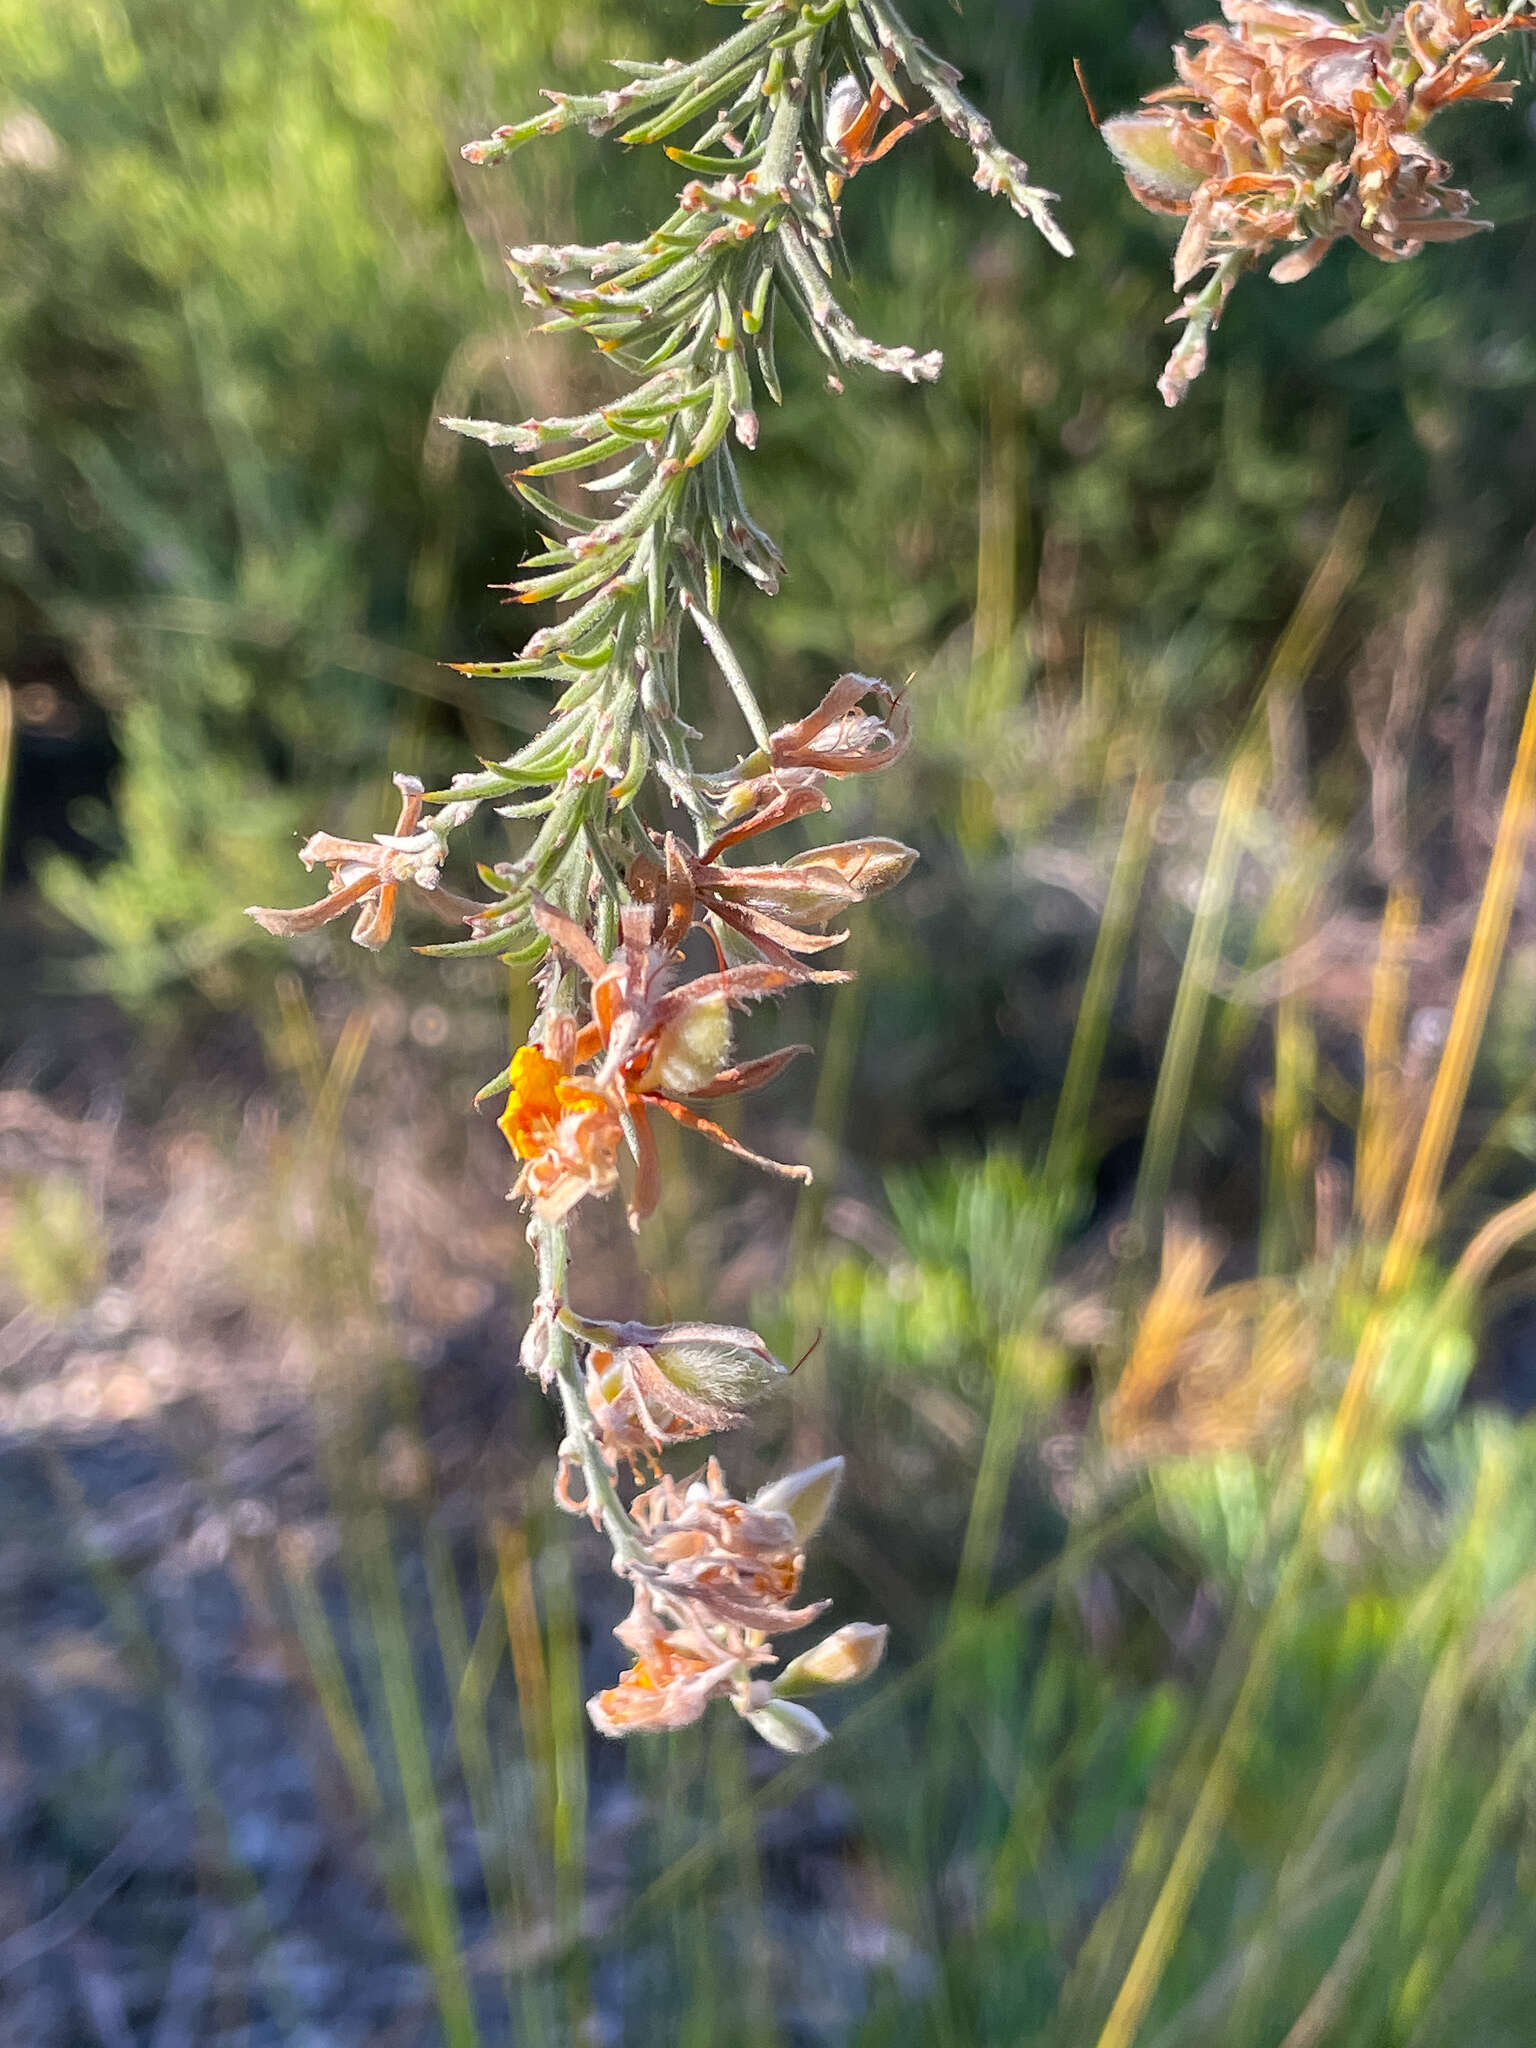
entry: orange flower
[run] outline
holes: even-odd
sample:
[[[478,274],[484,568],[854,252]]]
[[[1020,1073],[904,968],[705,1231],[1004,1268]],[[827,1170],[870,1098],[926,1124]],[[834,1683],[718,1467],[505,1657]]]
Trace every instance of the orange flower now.
[[[621,913],[621,946],[613,960],[605,960],[582,925],[535,898],[532,916],[550,941],[590,982],[591,1019],[579,1029],[570,1018],[553,1020],[543,1052],[557,1071],[527,1062],[527,1098],[514,1060],[509,1101],[501,1126],[527,1163],[514,1191],[524,1194],[547,1221],[564,1215],[587,1193],[605,1194],[613,1185],[621,1112],[628,1115],[638,1172],[628,1211],[632,1227],[656,1205],[659,1165],[647,1113],[657,1109],[739,1157],[784,1177],[809,1181],[809,1168],[769,1160],[748,1150],[679,1097],[711,1099],[755,1089],[776,1077],[806,1047],[796,1046],[732,1066],[730,1010],[813,977],[801,967],[750,963],[675,985],[677,950],[691,922],[691,905],[672,905],[659,940],[652,941],[653,910],[637,902]],[[578,1092],[567,1105],[561,1084]]]
[[[613,1737],[678,1729],[698,1721],[712,1699],[745,1689],[753,1663],[770,1661],[771,1653],[764,1648],[743,1658],[712,1639],[706,1630],[689,1624],[668,1630],[662,1626],[646,1588],[637,1586],[633,1613],[614,1633],[635,1656],[635,1663],[622,1674],[616,1686],[602,1691],[588,1702],[588,1715],[600,1733]]]
[[[605,1195],[617,1182],[617,1154],[622,1132],[619,1116],[607,1096],[569,1077],[568,1069],[535,1043],[518,1048],[511,1065],[508,1102],[498,1124],[515,1154],[526,1162],[512,1192],[528,1200],[542,1221],[558,1222],[587,1194]]]

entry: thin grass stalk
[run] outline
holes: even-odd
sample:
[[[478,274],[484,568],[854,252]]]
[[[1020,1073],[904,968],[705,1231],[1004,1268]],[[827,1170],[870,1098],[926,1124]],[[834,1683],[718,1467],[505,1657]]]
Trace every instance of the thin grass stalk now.
[[[1390,2019],[1390,2041],[1402,2044],[1425,2015],[1437,1988],[1448,1980],[1451,1951],[1472,1908],[1478,1883],[1495,1848],[1500,1828],[1526,1795],[1536,1768],[1536,1716],[1533,1712],[1510,1745],[1459,1848],[1453,1866],[1439,1888],[1435,1910],[1409,1966],[1399,1979]]]
[[[809,1126],[816,1153],[817,1179],[796,1191],[785,1264],[790,1275],[803,1272],[812,1247],[823,1238],[828,1186],[835,1185],[837,1164],[857,1060],[860,1027],[864,1013],[864,980],[857,973],[862,951],[862,927],[849,944],[850,965],[857,977],[835,990]],[[790,1457],[794,1466],[808,1465],[829,1456],[834,1425],[827,1362],[819,1342],[820,1331],[804,1313],[797,1290],[787,1355],[795,1362],[795,1398]]]
[[[429,1520],[424,1529],[424,1560],[435,1634],[448,1686],[455,1747],[473,1821],[492,1925],[501,1952],[502,1978],[509,2026],[520,2029],[530,2048],[547,2040],[542,2011],[526,1976],[513,1970],[520,1919],[527,1919],[527,1902],[510,1849],[515,1833],[500,1796],[487,1721],[487,1696],[504,1647],[504,1631],[494,1593],[473,1644],[468,1635],[450,1544],[439,1523]]]
[[[1426,1641],[1445,1629],[1447,1587],[1453,1567],[1448,1560],[1416,1600],[1372,1684],[1340,1730],[1275,1877],[1265,1924],[1277,1927],[1296,1902],[1314,1894],[1330,1864],[1341,1854],[1344,1834],[1372,1800],[1388,1797],[1388,1790],[1360,1768],[1361,1745],[1411,1663],[1421,1655]],[[1259,2035],[1265,2024],[1264,1996],[1268,1987],[1267,1966],[1275,1951],[1273,1940],[1264,1946],[1257,1935],[1248,1946],[1235,1996],[1227,2012],[1231,2048],[1241,2048]],[[1473,1506],[1473,1524],[1497,1508],[1497,1501]]]
[[[1142,769],[1133,785],[1078,1012],[1045,1160],[1044,1177],[1049,1191],[1064,1197],[1080,1171],[1087,1146],[1090,1113],[1099,1078],[1108,1031],[1141,896],[1164,785],[1150,769]]]
[[[1161,797],[1161,783],[1145,770],[1133,786],[1074,1031],[1043,1170],[1044,1198],[1018,1298],[1031,1306],[1038,1297],[1087,1146],[1087,1125],[1102,1063],[1111,1014],[1133,928],[1152,843],[1152,831]],[[1032,1338],[1027,1330],[1011,1332],[993,1362],[992,1392],[982,1450],[973,1487],[950,1612],[951,1624],[983,1603],[995,1558],[1008,1484],[1036,1378],[1028,1369]]]
[[[1261,762],[1257,751],[1245,747],[1227,774],[1155,1087],[1132,1208],[1143,1246],[1156,1244],[1168,1195],[1199,1049],[1239,869],[1244,839],[1255,809],[1261,781]]]
[[[1411,1276],[1435,1222],[1440,1187],[1486,1022],[1524,862],[1536,792],[1536,688],[1534,684],[1527,701],[1516,757],[1446,1041],[1378,1283],[1377,1306],[1364,1330],[1331,1428],[1308,1502],[1309,1523],[1321,1521],[1330,1509],[1343,1465],[1361,1430],[1385,1340],[1390,1307]]]
[[[1385,1224],[1404,1144],[1400,1117],[1396,1114],[1410,951],[1418,926],[1418,897],[1404,882],[1393,882],[1383,915],[1363,1044],[1364,1078],[1357,1138],[1354,1189],[1355,1214],[1362,1235],[1368,1243],[1379,1238]]]
[[[1445,1970],[1440,1986],[1406,2041],[1393,2037],[1392,2048],[1461,2048],[1467,2037],[1465,2020],[1458,2015],[1458,1996],[1481,1989],[1488,1980],[1489,1964],[1502,1940],[1511,1914],[1510,1907],[1490,1899]]]
[[[1367,1894],[1331,1965],[1281,2042],[1280,2048],[1315,2048],[1340,2021],[1402,1878],[1427,1797],[1431,1797],[1435,1775],[1443,1769],[1454,1734],[1467,1680],[1467,1655],[1459,1636],[1445,1649],[1425,1691],[1392,1837],[1374,1872]]]
[[[1261,1275],[1288,1273],[1315,1234],[1308,1223],[1316,1159],[1315,1097],[1318,1061],[1317,1043],[1309,1005],[1299,993],[1285,992],[1276,1003],[1274,1026],[1274,1079],[1266,1112],[1266,1194],[1261,1221],[1258,1262]]]
[[[1476,922],[1432,1094],[1382,1270],[1380,1291],[1389,1298],[1404,1285],[1433,1227],[1442,1180],[1486,1022],[1495,983],[1504,956],[1515,898],[1523,870],[1536,794],[1536,685],[1533,681]]]
[[[1346,596],[1357,580],[1378,510],[1358,496],[1346,502],[1327,547],[1315,567],[1268,661],[1259,696],[1267,717],[1273,795],[1277,808],[1290,812],[1301,808],[1305,778],[1304,741],[1298,699]]]
[[[446,2048],[476,2048],[481,2038],[465,1971],[457,1903],[449,1872],[442,1813],[437,1794],[411,1642],[386,1521],[382,1509],[373,1510],[361,1530],[370,1621],[377,1650],[383,1695],[417,1878],[417,1902],[424,1957],[433,1980]]]
[[[552,1842],[556,1938],[562,1958],[562,1973],[569,2024],[575,2037],[591,2029],[593,2022],[583,1910],[586,1889],[588,1804],[587,1737],[575,1577],[569,1541],[562,1530],[542,1559],[545,1598],[548,1692],[553,1785]]]
[[[734,1998],[724,2014],[731,2039],[746,2048],[776,2048],[781,2038],[775,2019],[772,1940],[764,1909],[764,1887],[758,1839],[745,1770],[743,1735],[740,1727],[722,1717],[715,1724],[711,1752],[710,1781],[719,1817],[729,1839],[742,1918],[737,1972],[733,1972]],[[710,1961],[718,1966],[717,1950]]]
[[[1017,623],[1018,597],[1019,507],[1029,502],[1020,489],[1020,430],[1011,392],[994,383],[988,394],[979,468],[976,595],[972,633],[972,661],[988,678],[989,695],[1000,692],[1007,680],[1007,661]]]
[[[553,1850],[555,1827],[553,1758],[554,1737],[550,1687],[534,1593],[528,1541],[523,1527],[502,1524],[496,1527],[497,1589],[511,1653],[523,1749],[531,1774],[539,1834],[547,1850]]]
[[[1283,1641],[1283,1632],[1303,1582],[1303,1550],[1295,1549],[1250,1651],[1242,1681],[1179,1844],[1096,2043],[1096,2048],[1131,2048],[1147,2015],[1230,1808]]]

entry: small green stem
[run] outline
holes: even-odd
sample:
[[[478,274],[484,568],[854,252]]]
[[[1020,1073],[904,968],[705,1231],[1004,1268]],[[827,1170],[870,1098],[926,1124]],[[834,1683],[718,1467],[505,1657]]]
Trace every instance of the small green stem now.
[[[547,1365],[558,1387],[567,1432],[577,1452],[589,1501],[596,1509],[617,1561],[629,1567],[646,1561],[646,1545],[624,1507],[600,1452],[596,1428],[586,1399],[572,1335],[557,1318],[551,1317]],[[561,1301],[567,1266],[568,1244],[565,1225],[535,1221],[530,1232],[536,1254],[541,1302],[552,1305]]]

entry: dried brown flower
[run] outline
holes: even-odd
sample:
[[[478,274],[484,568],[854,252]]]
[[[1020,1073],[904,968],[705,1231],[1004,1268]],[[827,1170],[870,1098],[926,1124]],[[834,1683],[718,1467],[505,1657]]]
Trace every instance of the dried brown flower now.
[[[825,1609],[825,1601],[794,1605],[804,1564],[803,1534],[787,1509],[762,1502],[745,1503],[732,1497],[713,1458],[702,1473],[681,1484],[667,1478],[635,1499],[631,1512],[646,1549],[646,1561],[628,1567],[635,1582],[634,1611],[615,1633],[636,1659],[617,1684],[589,1701],[589,1715],[601,1732],[612,1734],[682,1727],[699,1718],[712,1698],[729,1695],[742,1713],[768,1705],[768,1690],[752,1680],[755,1669],[776,1660],[767,1636],[802,1627]]]
[[[818,847],[779,864],[732,867],[718,859],[719,842],[703,857],[692,854],[671,834],[663,842],[662,860],[640,859],[631,868],[628,885],[638,901],[654,903],[662,920],[685,916],[691,924],[704,911],[747,938],[764,959],[813,980],[828,978],[799,969],[792,956],[822,951],[845,942],[847,932],[826,930],[833,918],[901,881],[918,858],[916,851],[893,839],[870,838]],[[767,829],[759,816],[750,829]]]
[[[354,942],[374,951],[383,947],[392,933],[399,891],[406,888],[415,901],[449,923],[470,923],[488,908],[443,889],[438,876],[447,850],[445,839],[420,829],[424,793],[421,781],[399,774],[393,778],[402,800],[394,831],[363,843],[318,830],[298,854],[307,869],[322,864],[331,871],[327,895],[315,903],[292,909],[252,907],[246,913],[275,937],[294,937],[309,933],[356,908],[360,911],[351,935]]]
[[[1290,0],[1222,0],[1223,21],[1198,26],[1174,53],[1179,83],[1148,95],[1140,111],[1105,122],[1102,131],[1140,202],[1186,221],[1174,259],[1174,282],[1181,291],[1208,268],[1214,276],[1181,310],[1191,326],[1159,385],[1168,404],[1176,404],[1204,364],[1205,341],[1240,270],[1272,254],[1271,278],[1285,284],[1306,276],[1339,238],[1348,238],[1387,261],[1413,257],[1429,242],[1459,239],[1488,224],[1471,218],[1471,196],[1450,184],[1451,167],[1423,141],[1423,128],[1443,106],[1464,100],[1508,101],[1513,91],[1485,46],[1507,31],[1535,26],[1527,1],[1499,12],[1464,0],[1419,0],[1374,22],[1359,8],[1348,22]]]

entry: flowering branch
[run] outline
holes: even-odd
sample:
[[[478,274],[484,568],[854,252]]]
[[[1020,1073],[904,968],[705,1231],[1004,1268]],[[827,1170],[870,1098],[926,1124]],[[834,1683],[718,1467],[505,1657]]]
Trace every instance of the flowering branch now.
[[[1416,0],[1383,16],[1360,0],[1350,0],[1348,22],[1292,0],[1221,0],[1225,22],[1198,26],[1173,54],[1179,82],[1148,95],[1139,111],[1104,122],[1102,132],[1140,203],[1185,220],[1174,261],[1174,283],[1181,291],[1207,268],[1212,276],[1172,317],[1186,326],[1158,385],[1167,405],[1177,405],[1205,365],[1208,340],[1238,275],[1275,251],[1270,278],[1286,284],[1307,276],[1340,238],[1351,240],[1385,261],[1407,260],[1432,242],[1460,239],[1489,225],[1471,217],[1472,195],[1449,184],[1451,166],[1428,148],[1422,132],[1441,109],[1469,99],[1508,103],[1515,91],[1488,47],[1504,33],[1536,27],[1536,0],[1496,8],[1489,0]]]
[[[804,1046],[738,1062],[732,1050],[734,1012],[807,983],[848,979],[811,961],[846,938],[840,915],[901,880],[917,856],[897,841],[868,837],[750,866],[727,858],[749,840],[828,808],[827,780],[882,770],[909,744],[906,709],[883,681],[842,675],[807,716],[773,730],[720,619],[726,566],[772,595],[783,559],[745,504],[733,449],[756,446],[761,394],[779,402],[774,316],[785,300],[835,369],[859,363],[917,383],[937,376],[942,358],[862,336],[834,293],[837,212],[847,181],[932,118],[973,152],[977,180],[1070,254],[1043,193],[958,90],[958,75],[914,37],[885,0],[749,0],[739,30],[699,59],[619,65],[624,83],[588,97],[547,92],[548,110],[463,149],[471,163],[498,164],[522,144],[576,126],[635,145],[659,143],[687,175],[670,216],[641,240],[512,248],[508,266],[546,332],[582,331],[629,381],[627,390],[584,413],[512,423],[453,418],[454,431],[530,458],[513,478],[547,536],[510,587],[509,602],[561,606],[510,661],[460,665],[468,675],[544,679],[558,692],[548,724],[528,745],[429,794],[405,777],[397,830],[370,843],[315,835],[301,857],[330,869],[328,896],[297,911],[253,911],[269,931],[300,936],[356,907],[358,942],[383,944],[402,894],[466,928],[461,937],[420,951],[537,964],[541,1000],[531,1036],[480,1097],[507,1092],[499,1125],[520,1165],[512,1193],[528,1205],[539,1292],[520,1357],[558,1395],[564,1420],[556,1498],[603,1529],[635,1604],[618,1634],[636,1661],[588,1710],[606,1734],[686,1725],[722,1696],[776,1747],[804,1751],[826,1735],[801,1695],[863,1676],[879,1662],[885,1630],[849,1624],[779,1672],[771,1637],[809,1623],[824,1604],[797,1602],[806,1546],[832,1505],[841,1459],[786,1476],[744,1503],[730,1495],[716,1461],[682,1484],[661,1472],[663,1453],[734,1425],[788,1376],[754,1332],[704,1324],[601,1324],[582,1317],[568,1300],[567,1218],[581,1202],[613,1193],[631,1156],[628,1215],[638,1229],[660,1193],[652,1119],[660,1114],[766,1171],[806,1182],[808,1168],[754,1155],[698,1107],[772,1083]],[[683,646],[691,636],[719,672],[742,718],[749,746],[731,767],[699,770],[681,711]],[[450,895],[439,882],[451,836],[484,806],[534,829],[519,855],[479,870],[485,897]],[[546,494],[551,477],[578,481],[590,511]],[[687,958],[696,930],[713,945],[712,969]],[[623,1473],[643,1486],[625,1503]]]

